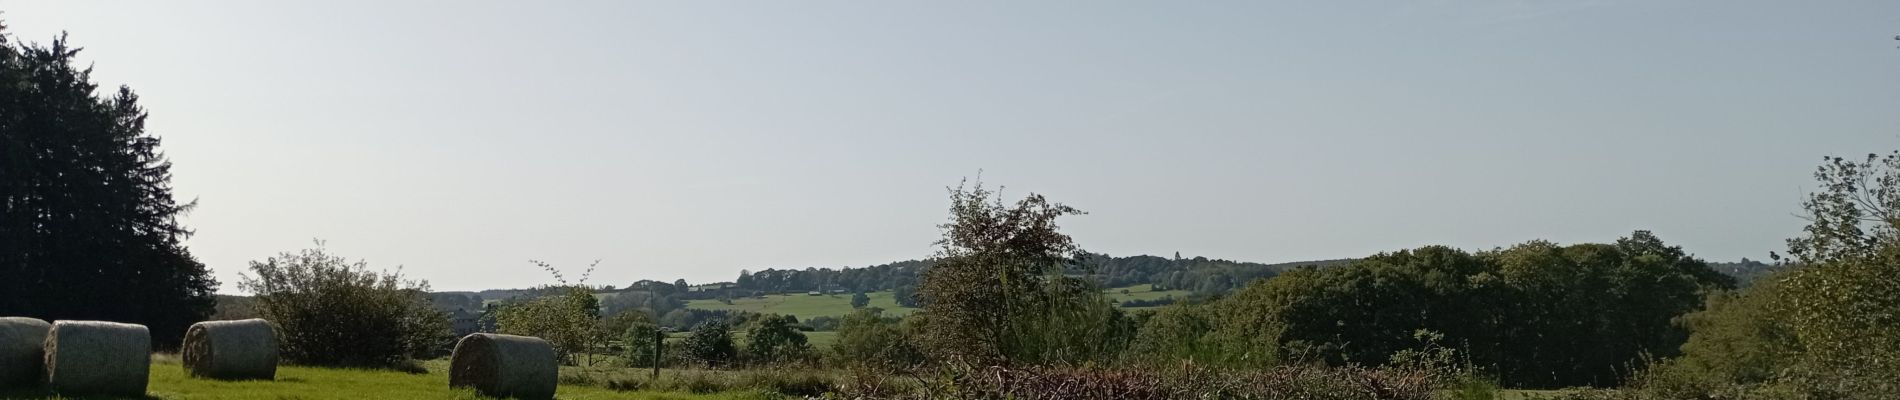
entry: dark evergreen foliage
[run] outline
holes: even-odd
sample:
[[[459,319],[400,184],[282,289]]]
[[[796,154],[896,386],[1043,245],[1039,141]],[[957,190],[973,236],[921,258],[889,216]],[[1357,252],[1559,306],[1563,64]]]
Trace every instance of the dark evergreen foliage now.
[[[195,204],[175,202],[170,184],[170,164],[159,150],[160,138],[144,131],[147,114],[132,91],[124,86],[101,97],[87,69],[74,68],[75,49],[63,36],[44,46],[0,37],[0,278],[0,314],[53,319],[110,320],[148,325],[157,347],[175,347],[188,325],[211,315],[215,305],[214,290],[218,284],[181,243],[192,232],[177,221]]]

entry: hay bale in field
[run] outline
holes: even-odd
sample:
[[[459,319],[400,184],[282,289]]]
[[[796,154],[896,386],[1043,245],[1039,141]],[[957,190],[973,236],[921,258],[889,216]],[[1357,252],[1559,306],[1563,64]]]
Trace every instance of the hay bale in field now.
[[[551,399],[555,393],[558,379],[558,359],[555,351],[549,343],[539,338],[510,335],[476,333],[464,337],[456,344],[451,357],[450,387],[473,387],[479,394],[495,397],[510,397],[530,400]]]
[[[248,319],[232,321],[209,321],[193,324],[187,331],[180,351],[184,367],[192,377],[231,380],[254,379],[273,380],[278,362],[278,351],[276,333],[269,323],[261,319]]]
[[[43,320],[23,317],[0,317],[0,388],[36,387],[45,374],[42,368],[44,342],[51,325]]]
[[[95,321],[62,321],[55,322],[47,335],[44,349],[46,380],[51,389],[64,395],[144,396],[149,377],[151,342],[148,328],[142,325]]]

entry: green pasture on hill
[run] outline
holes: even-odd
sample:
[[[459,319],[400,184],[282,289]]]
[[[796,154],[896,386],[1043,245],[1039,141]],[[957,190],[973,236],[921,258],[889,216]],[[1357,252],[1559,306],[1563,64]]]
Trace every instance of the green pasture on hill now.
[[[1146,284],[1141,284],[1124,287],[1106,289],[1104,292],[1110,300],[1118,304],[1123,301],[1136,300],[1155,300],[1170,297],[1180,300],[1184,300],[1193,293],[1185,290],[1153,290],[1151,286]],[[1136,307],[1134,309],[1151,308],[1155,307]],[[1128,294],[1123,294],[1124,289]]]
[[[767,295],[762,298],[751,297],[732,300],[732,304],[726,304],[716,300],[692,300],[687,302],[687,307],[696,309],[744,311],[797,316],[801,322],[819,316],[841,317],[854,311],[850,304],[851,293],[811,295],[804,293]],[[916,309],[899,306],[890,291],[866,293],[870,300],[869,306],[883,308],[886,316],[900,316],[909,314]]]

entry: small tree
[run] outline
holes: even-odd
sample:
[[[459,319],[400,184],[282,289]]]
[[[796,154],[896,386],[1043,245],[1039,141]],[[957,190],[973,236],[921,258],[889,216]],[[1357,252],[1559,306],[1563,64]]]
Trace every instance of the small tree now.
[[[598,342],[599,320],[596,313],[598,303],[589,291],[580,287],[565,287],[560,295],[533,299],[504,307],[497,318],[500,333],[538,337],[546,340],[562,353],[563,358],[572,361],[575,354],[588,354],[589,348]]]
[[[1080,266],[1082,252],[1069,236],[1060,232],[1055,219],[1083,212],[1032,193],[1010,206],[979,182],[973,185],[951,188],[950,222],[940,225],[943,234],[933,266],[924,272],[917,290],[927,318],[922,342],[932,359],[967,363],[976,366],[1006,365],[1013,363],[1063,363],[1092,361],[1109,355],[1125,346],[1127,335],[1119,333],[1125,316],[1108,304],[1108,299],[1090,282],[1062,275],[1067,268]]]
[[[1782,279],[1783,296],[1775,317],[1787,320],[1804,351],[1803,361],[1834,374],[1845,385],[1871,388],[1900,379],[1900,254],[1900,150],[1884,155],[1869,154],[1859,162],[1831,156],[1813,175],[1822,185],[1803,205],[1810,224],[1805,229],[1806,235],[1788,240],[1789,251],[1802,266],[1792,270]]]
[[[716,367],[729,364],[737,353],[732,337],[727,325],[719,321],[710,321],[699,324],[684,343],[684,352],[686,356],[695,361],[708,366]]]
[[[542,288],[558,295],[531,299],[502,308],[497,318],[500,333],[539,337],[549,342],[561,353],[563,358],[573,362],[575,354],[588,354],[591,366],[591,348],[603,346],[613,334],[602,331],[600,317],[600,303],[585,283],[595,266],[590,265],[579,283],[569,284],[558,270],[548,263],[530,260],[534,264],[551,273],[559,285]]]
[[[405,281],[399,272],[379,273],[370,270],[364,261],[351,261],[326,253],[322,241],[317,241],[315,248],[250,262],[252,275],[243,276],[240,287],[255,294],[256,313],[279,326],[282,354],[292,362],[311,365],[362,367],[398,367],[413,357],[420,357],[446,343],[449,336],[449,322],[446,315],[434,308],[426,296],[428,289],[426,281]]]
[[[622,338],[625,348],[623,355],[630,367],[652,367],[654,360],[655,343],[658,338],[659,326],[649,321],[641,321],[631,324],[623,333]]]
[[[786,316],[765,315],[752,325],[747,334],[747,346],[745,350],[747,356],[752,362],[763,363],[773,363],[794,360],[802,357],[808,353],[809,349],[807,336],[793,327],[796,323],[794,317]]]
[[[851,306],[855,309],[859,309],[868,306],[870,299],[864,292],[857,292],[852,297],[850,301]]]

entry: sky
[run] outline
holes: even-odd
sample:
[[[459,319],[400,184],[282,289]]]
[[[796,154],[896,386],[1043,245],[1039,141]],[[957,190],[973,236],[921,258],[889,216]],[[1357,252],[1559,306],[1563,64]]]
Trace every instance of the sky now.
[[[1707,260],[1763,259],[1800,232],[1799,204],[1822,157],[1900,150],[1900,2],[1886,1],[1094,1],[226,2],[0,1],[0,17],[17,40],[45,43],[65,31],[104,89],[128,84],[151,113],[147,131],[162,137],[179,199],[199,201],[184,223],[197,231],[186,243],[232,294],[249,262],[325,241],[328,251],[430,281],[436,290],[479,290],[555,283],[528,260],[547,260],[574,277],[600,259],[589,284],[624,285],[639,279],[730,281],[742,269],[862,266],[930,256],[948,207],[946,188],[977,176],[1012,199],[1034,191],[1090,213],[1059,221],[1084,249],[1115,255],[1155,254],[1270,262],[1344,258],[1433,244],[1480,250],[1540,239],[1563,243],[1608,242],[1642,228]]]

